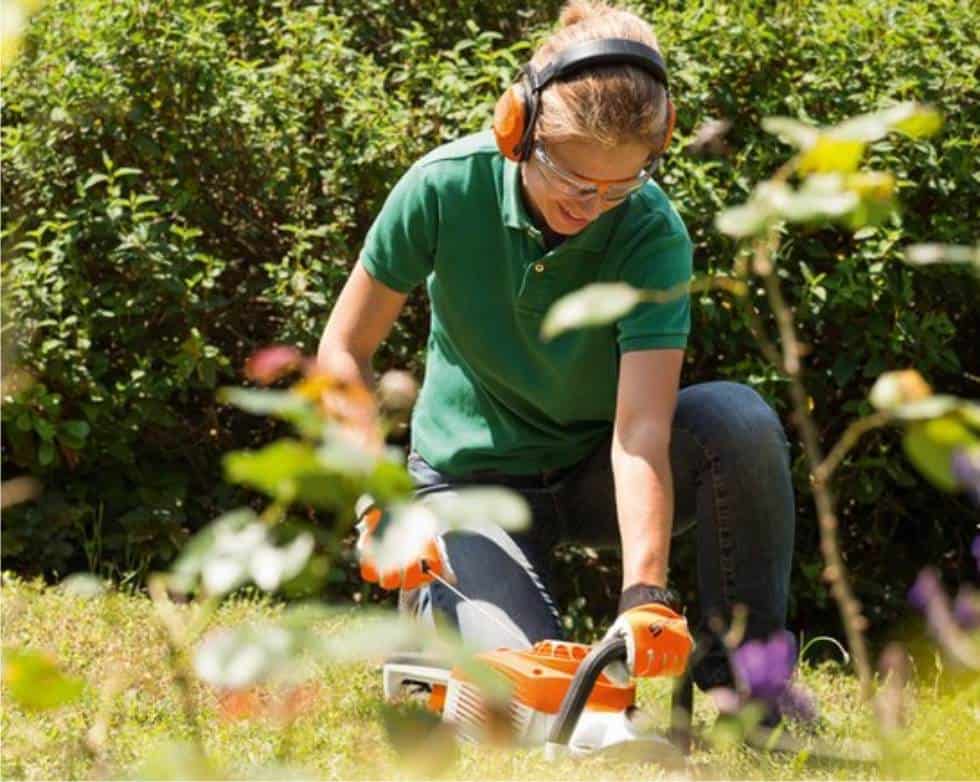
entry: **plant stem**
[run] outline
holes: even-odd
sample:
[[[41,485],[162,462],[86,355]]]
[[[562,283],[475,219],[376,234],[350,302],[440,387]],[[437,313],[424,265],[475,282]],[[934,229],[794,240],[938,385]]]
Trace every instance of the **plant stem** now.
[[[801,352],[790,307],[785,302],[772,259],[778,247],[778,235],[773,231],[767,238],[758,240],[755,247],[754,270],[763,278],[768,297],[776,318],[782,349],[781,360],[777,363],[789,378],[791,396],[805,452],[811,467],[811,482],[818,518],[821,542],[821,551],[826,565],[824,576],[838,605],[859,681],[862,697],[866,700],[871,696],[871,669],[863,631],[867,621],[861,613],[861,607],[851,591],[837,537],[839,523],[835,509],[835,499],[825,480],[815,481],[816,470],[824,464],[817,428],[810,413],[808,394],[802,381],[800,361]],[[835,455],[843,455],[836,448]]]
[[[155,574],[148,581],[148,590],[153,603],[165,631],[164,637],[167,644],[167,661],[172,673],[175,686],[178,692],[185,720],[191,732],[191,736],[200,756],[204,758],[204,745],[193,695],[191,677],[189,676],[184,652],[188,643],[187,625],[177,614],[174,606],[167,594],[165,578]]]
[[[827,484],[834,472],[847,454],[864,434],[887,424],[890,420],[890,415],[885,412],[879,412],[851,423],[823,461],[813,472],[813,480],[815,484]]]
[[[168,663],[172,671],[174,682],[179,694],[186,723],[190,729],[193,742],[198,749],[200,755],[204,756],[204,748],[203,739],[198,722],[190,678],[186,671],[186,664],[183,658],[182,650],[168,637]]]

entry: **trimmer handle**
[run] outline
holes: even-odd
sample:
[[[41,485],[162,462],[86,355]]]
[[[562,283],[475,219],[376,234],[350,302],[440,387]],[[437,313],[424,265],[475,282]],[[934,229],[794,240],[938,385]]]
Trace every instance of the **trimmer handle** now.
[[[549,735],[547,745],[567,746],[580,716],[599,677],[610,663],[617,661],[627,662],[627,645],[623,636],[610,636],[593,647],[587,656],[582,661],[569,686]]]

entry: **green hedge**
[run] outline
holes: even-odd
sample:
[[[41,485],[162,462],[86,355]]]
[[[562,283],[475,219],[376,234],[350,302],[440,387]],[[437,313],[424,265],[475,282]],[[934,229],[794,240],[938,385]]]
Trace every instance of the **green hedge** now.
[[[4,512],[4,567],[62,573],[84,566],[112,566],[122,573],[164,563],[192,530],[240,499],[219,478],[220,453],[271,437],[270,424],[240,416],[215,402],[215,387],[239,381],[244,358],[258,346],[284,341],[312,350],[373,215],[401,171],[430,147],[485,126],[498,94],[552,18],[558,6],[462,0],[445,5],[405,0],[371,0],[363,4],[168,0],[150,3],[80,0],[49,3],[33,21],[20,59],[5,77],[2,157],[6,335],[36,384],[3,405],[3,473],[31,472],[47,486],[42,501]],[[648,3],[642,11],[655,25],[670,65],[681,126],[661,179],[689,225],[700,271],[728,270],[737,249],[713,228],[714,213],[745,198],[754,182],[770,175],[790,151],[758,128],[763,116],[788,115],[827,124],[892,101],[916,98],[937,104],[948,117],[943,133],[931,142],[881,142],[873,146],[873,164],[900,176],[903,213],[885,226],[851,235],[831,230],[796,231],[783,244],[784,283],[810,350],[810,390],[827,446],[862,411],[870,384],[884,370],[915,365],[940,390],[976,397],[980,356],[976,281],[961,271],[909,269],[900,262],[903,245],[916,241],[973,242],[980,234],[980,183],[975,173],[980,123],[977,77],[979,15],[970,3],[941,0],[928,3]],[[916,568],[928,560],[963,569],[972,516],[964,500],[940,495],[918,478],[902,456],[898,436],[885,432],[867,437],[838,473],[843,533],[860,594],[874,623],[894,617]],[[694,335],[683,382],[730,378],[751,383],[786,414],[784,381],[761,360],[741,317],[720,295],[696,301]],[[829,616],[804,465],[797,459],[799,537],[794,613],[811,627]],[[414,296],[377,364],[421,370],[427,313],[423,299]],[[607,610],[616,568],[594,567],[598,584],[573,574],[590,553],[571,552],[565,591],[590,595],[581,615]],[[731,119],[730,157],[700,158],[683,151],[696,126],[713,117]]]

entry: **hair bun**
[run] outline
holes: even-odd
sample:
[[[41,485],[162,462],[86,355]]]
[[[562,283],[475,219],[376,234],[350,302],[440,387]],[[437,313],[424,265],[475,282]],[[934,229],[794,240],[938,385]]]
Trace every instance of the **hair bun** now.
[[[587,0],[570,0],[562,10],[559,19],[560,27],[567,28],[593,17],[601,16],[613,10],[611,7],[604,3]]]

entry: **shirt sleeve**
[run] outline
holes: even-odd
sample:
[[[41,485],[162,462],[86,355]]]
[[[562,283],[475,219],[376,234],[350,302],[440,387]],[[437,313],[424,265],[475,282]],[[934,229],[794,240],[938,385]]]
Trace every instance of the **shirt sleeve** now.
[[[640,231],[628,251],[621,273],[621,280],[636,288],[659,291],[670,296],[667,300],[641,303],[617,322],[617,336],[621,354],[637,350],[664,348],[682,348],[686,346],[691,324],[690,293],[683,285],[690,282],[693,269],[693,245],[682,223],[677,220],[652,221],[645,230]]]
[[[438,221],[438,204],[436,192],[425,176],[424,167],[416,164],[405,173],[389,194],[381,210],[368,232],[360,256],[361,264],[371,276],[393,289],[407,294],[433,271]]]

